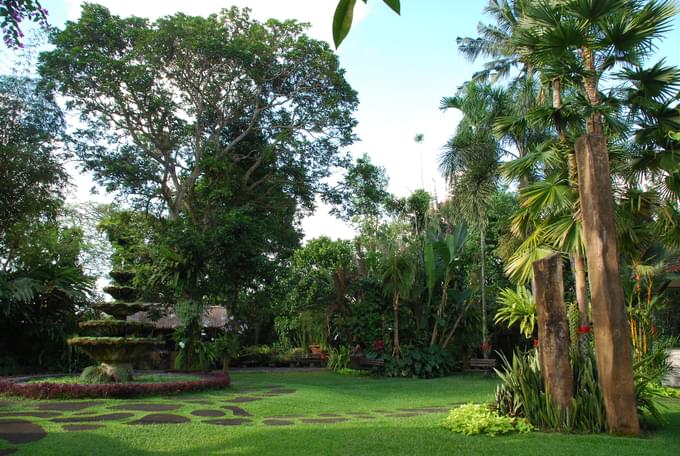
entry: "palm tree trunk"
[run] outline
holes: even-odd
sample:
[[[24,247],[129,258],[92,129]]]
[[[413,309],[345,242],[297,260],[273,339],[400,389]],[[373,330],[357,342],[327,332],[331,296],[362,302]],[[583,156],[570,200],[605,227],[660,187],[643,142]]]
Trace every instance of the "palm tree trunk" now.
[[[400,357],[399,327],[399,295],[397,292],[394,297],[393,306],[393,351],[392,355],[397,361]]]
[[[482,331],[483,347],[488,347],[487,338],[486,306],[486,296],[485,281],[486,277],[485,272],[485,231],[483,228],[480,232],[481,265],[481,281],[480,285],[481,293],[482,321]],[[483,351],[483,357],[488,359],[488,349],[484,348]]]
[[[579,190],[588,263],[588,276],[591,292],[594,329],[599,380],[603,393],[609,430],[616,434],[638,435],[640,430],[636,408],[635,389],[633,380],[632,353],[623,289],[619,272],[619,263],[607,142],[603,132],[601,115],[595,111],[587,121],[586,134],[577,140],[576,149],[579,183]],[[598,80],[592,50],[584,48],[582,53],[586,72],[583,83],[586,95],[591,105],[596,106],[600,104],[597,88]]]

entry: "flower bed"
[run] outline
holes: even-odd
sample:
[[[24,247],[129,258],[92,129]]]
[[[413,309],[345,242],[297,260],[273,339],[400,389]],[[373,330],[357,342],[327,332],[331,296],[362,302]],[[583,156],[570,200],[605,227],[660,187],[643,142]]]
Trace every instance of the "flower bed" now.
[[[33,383],[23,383],[7,379],[0,379],[0,395],[20,396],[33,399],[65,399],[88,398],[127,398],[152,395],[180,393],[222,388],[230,385],[230,376],[223,374],[205,374],[202,379],[193,381],[184,381],[161,383],[122,383],[100,384],[72,384],[41,382]]]

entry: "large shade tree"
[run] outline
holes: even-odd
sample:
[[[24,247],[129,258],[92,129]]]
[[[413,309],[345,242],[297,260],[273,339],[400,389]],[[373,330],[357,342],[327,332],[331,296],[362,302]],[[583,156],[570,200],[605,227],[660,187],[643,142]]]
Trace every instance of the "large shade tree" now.
[[[354,140],[352,113],[357,104],[356,94],[345,81],[336,56],[325,43],[306,37],[304,25],[291,21],[253,21],[246,10],[231,9],[205,18],[178,14],[151,22],[139,17],[120,18],[99,5],[85,5],[79,20],[67,23],[64,30],[53,35],[54,50],[42,54],[40,72],[49,85],[65,96],[69,107],[80,112],[83,125],[75,134],[75,148],[84,166],[110,191],[117,191],[138,207],[158,213],[166,222],[163,237],[169,240],[167,262],[187,298],[197,300],[208,294],[230,293],[236,297],[239,286],[255,286],[259,266],[273,261],[299,241],[296,225],[301,208],[312,210],[316,195],[329,190],[323,179],[335,168],[346,166],[348,158],[339,151]]]

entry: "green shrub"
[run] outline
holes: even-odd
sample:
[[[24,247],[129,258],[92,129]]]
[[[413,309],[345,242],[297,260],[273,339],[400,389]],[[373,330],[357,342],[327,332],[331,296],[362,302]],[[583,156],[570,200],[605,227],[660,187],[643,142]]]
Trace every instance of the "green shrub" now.
[[[385,375],[395,377],[407,377],[430,378],[445,376],[452,372],[456,366],[453,356],[447,351],[436,345],[425,348],[419,348],[408,346],[403,349],[400,359],[388,358],[385,363]]]
[[[341,375],[354,376],[370,376],[371,372],[367,370],[362,370],[347,368],[342,368],[335,370],[335,372]]]
[[[80,379],[82,383],[92,384],[115,383],[125,383],[132,380],[132,373],[130,369],[122,366],[102,364],[99,365],[86,367],[81,374]]]
[[[336,371],[349,368],[350,362],[351,353],[352,349],[348,346],[341,346],[337,348],[333,348],[329,349],[328,353],[327,368]]]
[[[488,405],[474,404],[467,404],[451,410],[448,416],[441,425],[447,429],[467,435],[471,435],[484,434],[492,436],[516,432],[527,433],[534,429],[526,419],[499,415],[496,411],[491,410]]]
[[[574,396],[572,406],[569,410],[560,410],[547,396],[544,385],[537,351],[533,350],[527,353],[516,352],[511,362],[501,355],[503,366],[498,372],[501,382],[496,393],[496,407],[500,415],[514,417],[525,417],[533,425],[542,429],[581,432],[603,432],[607,431],[606,413],[602,393],[599,387],[595,356],[592,344],[588,343],[580,346],[573,346],[570,351],[570,359],[574,380]],[[634,365],[634,375],[637,409],[641,420],[648,416],[659,422],[663,422],[655,399],[664,396],[659,388],[661,378],[667,373],[663,350],[649,353],[639,362]]]

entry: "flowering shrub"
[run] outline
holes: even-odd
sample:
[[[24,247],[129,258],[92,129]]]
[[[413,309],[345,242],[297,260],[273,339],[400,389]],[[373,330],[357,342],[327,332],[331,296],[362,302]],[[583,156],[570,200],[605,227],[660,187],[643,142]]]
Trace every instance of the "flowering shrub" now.
[[[81,398],[127,398],[151,395],[181,393],[193,391],[222,388],[230,385],[230,376],[222,374],[207,374],[201,380],[166,383],[149,383],[71,384],[42,382],[32,383],[20,383],[5,379],[0,379],[0,395],[7,395],[20,396],[34,399]]]

